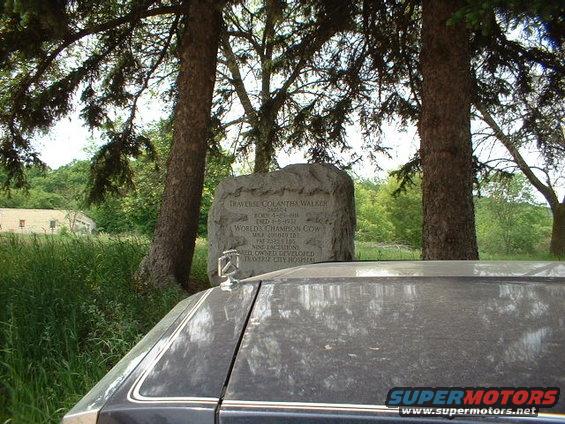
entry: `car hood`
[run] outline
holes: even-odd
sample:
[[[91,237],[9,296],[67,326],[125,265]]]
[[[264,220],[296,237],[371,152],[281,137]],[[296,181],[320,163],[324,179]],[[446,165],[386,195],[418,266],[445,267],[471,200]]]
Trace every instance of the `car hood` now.
[[[565,320],[565,283],[564,279],[511,277],[370,277],[372,278],[297,279],[263,282],[232,371],[222,407],[228,417],[252,411],[308,410],[320,412],[339,411],[350,413],[392,413],[384,405],[388,391],[394,387],[424,386],[441,387],[565,387]],[[562,398],[552,412],[565,411],[565,403]]]
[[[259,283],[246,283],[231,291],[226,291],[215,288],[194,295],[179,304],[64,417],[62,424],[124,423],[186,423],[187,414],[192,417],[190,422],[214,422],[215,409],[224,389],[243,330],[258,289]]]
[[[433,272],[434,265],[406,265],[414,271],[401,274],[401,266],[367,264],[344,264],[323,264],[286,270],[286,275],[268,275],[243,281],[229,290],[214,288],[188,298],[171,311],[64,419],[64,424],[165,423],[169,424],[221,422],[225,424],[279,422],[328,422],[334,419],[363,422],[379,419],[399,419],[398,412],[383,406],[388,389],[401,386],[506,386],[565,387],[565,319],[565,279],[562,265],[545,263],[518,264],[504,273],[496,266],[467,268],[483,272]],[[551,413],[565,413],[565,405],[562,398]],[[325,275],[325,267],[336,271],[333,277]]]

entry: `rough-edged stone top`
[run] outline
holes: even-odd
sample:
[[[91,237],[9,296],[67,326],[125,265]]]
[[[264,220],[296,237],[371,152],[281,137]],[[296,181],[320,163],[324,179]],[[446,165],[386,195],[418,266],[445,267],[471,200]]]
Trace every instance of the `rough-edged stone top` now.
[[[348,261],[354,258],[355,208],[353,183],[348,175],[334,166],[326,164],[295,164],[274,172],[236,177],[224,180],[217,188],[208,219],[208,273],[211,283],[220,283],[217,273],[217,260],[224,250],[237,249],[241,256],[241,268],[238,279],[303,264],[324,261]]]

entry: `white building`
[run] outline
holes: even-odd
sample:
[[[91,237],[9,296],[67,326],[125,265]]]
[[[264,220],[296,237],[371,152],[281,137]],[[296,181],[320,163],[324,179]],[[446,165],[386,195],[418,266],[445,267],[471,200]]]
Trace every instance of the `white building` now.
[[[0,232],[22,233],[27,234],[35,233],[44,234],[54,234],[58,233],[64,228],[75,233],[92,234],[96,227],[95,222],[80,211],[62,210],[40,209],[28,209],[0,208]]]

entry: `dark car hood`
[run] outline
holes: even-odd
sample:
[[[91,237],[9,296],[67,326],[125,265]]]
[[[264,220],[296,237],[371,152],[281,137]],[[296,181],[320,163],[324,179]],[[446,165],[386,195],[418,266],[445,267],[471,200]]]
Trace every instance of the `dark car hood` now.
[[[308,423],[386,421],[399,419],[398,412],[384,407],[388,389],[401,386],[502,386],[565,387],[565,280],[562,272],[536,264],[533,276],[507,275],[483,271],[492,264],[479,264],[463,275],[427,275],[430,269],[437,269],[437,264],[410,265],[419,272],[399,273],[405,268],[374,263],[369,265],[349,264],[318,265],[319,269],[335,268],[337,277],[316,278],[315,266],[303,267],[310,273],[307,278],[290,269],[283,275],[245,280],[229,290],[214,288],[187,298],[168,315],[65,417],[64,424],[91,423],[115,424],[120,423],[221,423],[225,424],[281,422]],[[563,395],[557,406],[547,413],[565,413]],[[366,276],[368,267],[378,268],[379,275]]]
[[[103,424],[132,423],[213,423],[215,411],[219,400],[222,395],[243,330],[258,289],[257,282],[240,285],[236,290],[226,291],[215,288],[196,295],[197,299],[191,303],[139,365],[108,401],[100,413],[98,422]]]
[[[222,405],[224,411],[274,410],[355,411],[387,412],[384,402],[389,388],[403,386],[502,386],[565,387],[565,286],[563,279],[477,277],[394,277],[396,278],[294,279],[263,283],[241,344]],[[552,412],[565,411],[563,396]]]

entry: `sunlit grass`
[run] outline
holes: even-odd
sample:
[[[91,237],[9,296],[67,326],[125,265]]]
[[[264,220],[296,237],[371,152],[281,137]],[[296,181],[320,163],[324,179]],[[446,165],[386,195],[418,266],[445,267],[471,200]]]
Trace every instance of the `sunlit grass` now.
[[[421,260],[421,250],[411,248],[407,246],[399,245],[391,245],[368,242],[356,242],[356,256],[358,260],[373,260],[377,261],[386,260]],[[541,252],[539,251],[530,253],[510,254],[484,252],[479,251],[480,260],[537,260],[541,261],[556,260],[547,252]]]
[[[54,423],[100,379],[141,337],[185,295],[177,288],[139,293],[133,285],[131,277],[147,248],[145,240],[98,239],[83,237],[31,237],[0,235],[0,423]]]
[[[400,245],[386,245],[377,243],[365,242],[356,242],[355,251],[357,260],[373,260],[377,261],[390,260],[419,260],[421,255],[420,250]]]

